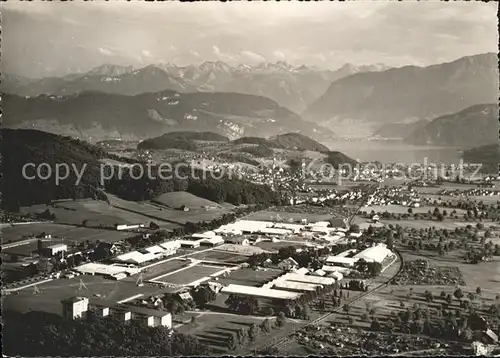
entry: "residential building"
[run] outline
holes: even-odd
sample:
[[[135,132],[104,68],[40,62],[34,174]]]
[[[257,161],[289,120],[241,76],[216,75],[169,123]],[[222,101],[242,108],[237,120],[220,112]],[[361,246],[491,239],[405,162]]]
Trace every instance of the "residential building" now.
[[[42,256],[49,257],[51,257],[61,252],[66,252],[68,249],[67,245],[63,244],[55,244],[57,245],[52,245],[42,249],[42,253],[41,251]]]
[[[86,297],[70,297],[72,298],[65,299],[61,301],[62,307],[62,314],[63,318],[68,319],[74,319],[83,317],[89,309],[89,299]]]

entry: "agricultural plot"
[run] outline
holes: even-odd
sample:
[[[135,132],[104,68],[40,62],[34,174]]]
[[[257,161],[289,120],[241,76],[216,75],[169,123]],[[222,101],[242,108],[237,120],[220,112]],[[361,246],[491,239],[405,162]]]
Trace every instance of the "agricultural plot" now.
[[[307,219],[309,222],[324,221],[330,220],[334,214],[334,212],[332,209],[332,213],[325,214],[325,213],[318,214],[303,212],[301,212],[297,209],[298,212],[274,211],[262,211],[251,214],[244,218],[247,220],[268,221],[278,221],[276,220],[287,222],[299,222],[303,219]]]
[[[266,271],[262,270],[257,271],[253,269],[249,268],[243,268],[238,270],[233,271],[226,277],[220,277],[218,281],[220,283],[223,285],[236,284],[257,287],[261,286],[270,281],[278,277],[284,273],[280,270],[274,269],[266,269]]]
[[[218,208],[219,206],[218,204],[212,201],[202,198],[196,196],[187,192],[181,192],[175,192],[165,193],[153,199],[152,202],[156,203],[175,209],[184,206],[190,209],[201,209],[205,207],[211,207]]]
[[[225,262],[230,263],[239,263],[244,262],[248,260],[248,256],[227,252],[216,251],[214,250],[210,250],[195,254],[189,256],[191,258],[199,260],[217,261],[223,263]]]
[[[16,242],[28,239],[31,235],[35,235],[43,233],[49,234],[54,236],[58,236],[62,233],[75,229],[75,226],[46,223],[36,223],[34,224],[27,224],[11,226],[6,226],[1,229],[2,233],[2,243]]]
[[[65,224],[81,225],[85,219],[89,226],[112,226],[118,223],[123,224],[146,221],[143,217],[121,210],[115,208],[102,201],[92,200],[83,200],[81,201],[68,201],[55,203],[47,208],[45,205],[36,205],[28,207],[22,207],[20,212],[35,214],[40,214],[47,209],[56,216],[54,222]]]
[[[371,206],[362,210],[369,212],[373,211],[377,212],[383,212],[396,213],[403,214],[408,213],[409,207],[400,205],[396,205],[390,204],[392,205],[377,205]],[[417,208],[411,208],[411,210],[414,214],[418,213],[420,214],[429,212],[429,209],[432,213],[437,206],[422,206]],[[439,207],[439,211],[446,210],[450,214],[454,209],[460,217],[462,215],[467,211],[462,209],[449,208],[445,208]]]
[[[191,262],[189,260],[181,259],[173,259],[166,261],[153,265],[142,271],[144,280],[149,280],[159,276],[165,275],[188,266]],[[135,282],[136,278],[131,277],[129,280],[133,280]]]
[[[430,267],[428,260],[416,260],[414,261],[405,262],[403,269],[399,277],[394,280],[394,283],[398,285],[405,285],[409,284],[414,285],[464,285],[465,283],[458,267],[448,266],[442,266]]]
[[[442,229],[453,230],[458,227],[465,227],[472,223],[468,222],[452,221],[448,220],[442,221],[417,220],[412,219],[404,220],[392,220],[382,219],[380,223],[387,225],[399,225],[406,228],[424,229],[432,226],[438,229]],[[486,222],[484,226],[489,226],[490,223]]]
[[[185,324],[179,325],[176,329],[180,332],[195,335],[203,343],[208,345],[214,352],[219,354],[242,355],[254,354],[254,350],[270,343],[274,340],[281,338],[300,328],[305,323],[295,321],[287,320],[282,328],[273,328],[269,334],[259,332],[258,337],[255,341],[246,343],[244,347],[240,347],[235,351],[229,350],[227,342],[229,335],[235,335],[238,330],[242,328],[248,330],[253,323],[260,325],[266,317],[253,317],[215,312],[202,312],[196,315],[196,324],[190,324],[188,319],[185,320]]]
[[[92,298],[98,297],[116,302],[122,300],[138,295],[142,295],[146,296],[166,292],[166,288],[159,289],[156,285],[146,285],[139,287],[133,282],[108,280],[99,276],[82,275],[71,279],[59,279],[37,285],[37,287],[40,293],[34,295],[34,288],[30,287],[20,290],[18,294],[11,294],[4,297],[2,301],[4,310],[19,312],[24,313],[31,311],[41,311],[61,315],[61,300],[76,296],[82,296]],[[80,291],[80,279],[84,283],[85,287]]]
[[[4,237],[4,243],[8,243],[10,239],[13,242],[27,240],[30,234],[38,234],[43,233],[50,234],[53,239],[57,239],[60,244],[62,239],[64,244],[72,245],[76,245],[77,243],[89,240],[93,242],[99,241],[104,242],[115,242],[131,236],[131,233],[123,232],[112,230],[98,229],[94,228],[78,227],[68,225],[50,224],[31,224],[27,225],[13,226],[2,229]],[[36,242],[36,238],[32,241]]]
[[[169,283],[177,285],[187,285],[193,282],[209,276],[225,269],[222,267],[218,267],[206,265],[197,265],[179,270],[179,271],[161,276],[154,279],[152,281],[163,283]]]
[[[164,226],[169,223],[172,228],[182,225],[189,221],[193,222],[206,221],[210,221],[221,216],[225,213],[231,212],[231,209],[226,207],[219,207],[215,209],[199,209],[187,211],[187,212],[170,208],[156,203],[147,201],[143,202],[133,202],[124,200],[112,195],[107,195],[111,203],[114,207],[143,216],[142,222],[147,222],[153,220],[157,220],[159,225]]]
[[[301,242],[299,241],[277,241],[279,242],[264,241],[260,242],[255,245],[256,246],[270,252],[275,252],[279,251],[280,248],[292,246],[299,248],[303,246],[306,242],[305,240]]]

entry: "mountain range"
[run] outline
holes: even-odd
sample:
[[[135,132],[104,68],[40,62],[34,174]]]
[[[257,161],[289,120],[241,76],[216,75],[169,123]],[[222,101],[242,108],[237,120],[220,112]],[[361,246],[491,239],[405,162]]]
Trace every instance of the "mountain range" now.
[[[95,142],[99,140],[116,138],[129,139],[143,139],[167,132],[183,130],[211,131],[233,139],[243,136],[269,136],[292,132],[299,132],[319,140],[331,139],[335,134],[312,123],[303,121],[299,115],[279,105],[266,97],[233,93],[179,93],[172,90],[131,96],[93,92],[88,92],[65,96],[45,95],[29,98],[7,94],[3,96],[4,126],[10,128],[23,128],[38,129],[64,135],[73,136]]]
[[[470,164],[482,164],[482,168],[481,168],[483,172],[498,174],[500,162],[500,144],[496,143],[495,144],[491,144],[473,148],[464,151],[463,156],[464,162]]]
[[[457,113],[441,116],[433,120],[426,125],[418,128],[404,140],[410,144],[424,145],[452,146],[464,149],[483,145],[497,143],[499,134],[499,108],[497,104],[482,104],[475,105]]]
[[[342,131],[361,132],[373,132],[384,123],[402,122],[408,120],[431,119],[445,114],[454,113],[474,105],[484,103],[496,103],[499,96],[499,76],[497,55],[493,53],[464,57],[452,62],[423,67],[409,66],[378,72],[359,73],[334,81],[323,95],[313,102],[302,115],[306,119],[325,126],[342,135]]]
[[[374,65],[358,66],[347,64],[335,71],[318,69],[305,66],[293,66],[285,62],[265,63],[255,66],[242,65],[230,66],[222,61],[206,62],[198,66],[178,66],[170,64],[151,65],[138,69],[128,66],[121,66],[106,64],[93,69],[87,73],[70,75],[58,78],[46,78],[35,80],[7,74],[2,76],[2,92],[24,96],[37,96],[41,94],[54,95],[72,95],[87,91],[97,91],[114,94],[131,95],[168,90],[183,92],[233,92],[268,97],[283,106],[299,113],[310,103],[322,95],[333,81],[359,72],[378,71],[388,69],[385,65],[380,64]]]

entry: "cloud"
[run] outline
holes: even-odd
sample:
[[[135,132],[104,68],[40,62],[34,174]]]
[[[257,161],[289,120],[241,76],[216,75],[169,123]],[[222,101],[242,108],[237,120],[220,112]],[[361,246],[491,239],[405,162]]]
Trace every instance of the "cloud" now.
[[[229,3],[222,6],[218,3],[204,2],[191,6],[177,2],[151,3],[118,1],[111,7],[109,3],[95,2],[87,3],[71,2],[64,4],[43,2],[21,3],[10,1],[2,5],[2,70],[34,77],[45,77],[47,66],[54,70],[53,74],[64,75],[71,68],[87,69],[108,62],[136,66],[164,61],[182,65],[218,60],[233,64],[272,61],[286,61],[293,65],[307,65],[335,69],[347,62],[355,64],[385,63],[394,66],[415,64],[428,65],[479,53],[498,51],[497,14],[498,3],[464,2],[349,2]],[[33,58],[39,60],[42,64],[32,65]],[[49,46],[47,39],[51,39],[54,44]]]
[[[217,56],[219,57],[221,54],[220,50],[217,46],[213,45],[215,46],[212,46],[213,53]]]
[[[241,55],[244,62],[250,62],[257,63],[261,63],[266,61],[265,57],[254,52],[245,50],[246,51],[241,51]]]
[[[281,51],[278,50],[274,50],[272,54],[274,60],[277,61],[284,61],[286,58],[285,54]]]
[[[101,47],[97,50],[103,55],[108,56],[112,56],[113,54],[114,53],[110,50],[106,48]]]

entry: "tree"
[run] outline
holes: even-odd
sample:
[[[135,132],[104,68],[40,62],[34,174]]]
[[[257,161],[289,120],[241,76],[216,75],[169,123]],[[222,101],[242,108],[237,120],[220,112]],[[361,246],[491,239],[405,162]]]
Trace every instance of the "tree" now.
[[[261,324],[260,323],[260,328],[263,333],[269,333],[271,330],[271,323],[269,319],[267,317],[266,320],[265,318]]]
[[[375,318],[374,318],[371,323],[370,329],[374,331],[379,331],[381,328],[379,321]]]
[[[462,299],[464,295],[461,289],[459,288],[457,288],[454,292],[453,294],[455,298],[458,298],[456,299],[461,300],[461,297]]]
[[[205,286],[199,286],[192,294],[193,299],[197,307],[204,308],[207,304],[208,303],[213,301],[216,299],[216,295],[214,291],[209,288],[211,287]]]
[[[360,231],[360,229],[359,225],[354,223],[355,224],[350,225],[350,232],[357,233],[361,232]]]
[[[237,335],[237,339],[239,344],[242,345],[244,344],[247,337],[247,333],[245,329],[244,328],[240,328],[236,333]]]
[[[413,210],[410,206],[410,209],[409,207],[407,211],[408,213],[409,214],[413,214]]]
[[[393,249],[394,241],[394,235],[392,231],[389,231],[386,243],[388,249],[392,250]]]
[[[479,296],[481,293],[481,288],[479,287],[476,288],[476,292]]]
[[[286,319],[286,317],[283,311],[282,311],[278,313],[276,320],[276,326],[281,328],[282,327],[284,326]]]
[[[425,297],[427,302],[432,302],[433,300],[433,296],[431,292],[427,291],[425,293]]]
[[[248,333],[249,340],[253,342],[254,341],[257,339],[259,332],[259,328],[256,323],[253,323],[250,327]]]
[[[310,308],[308,304],[305,304],[302,310],[302,316],[304,319],[309,320],[310,318]]]

